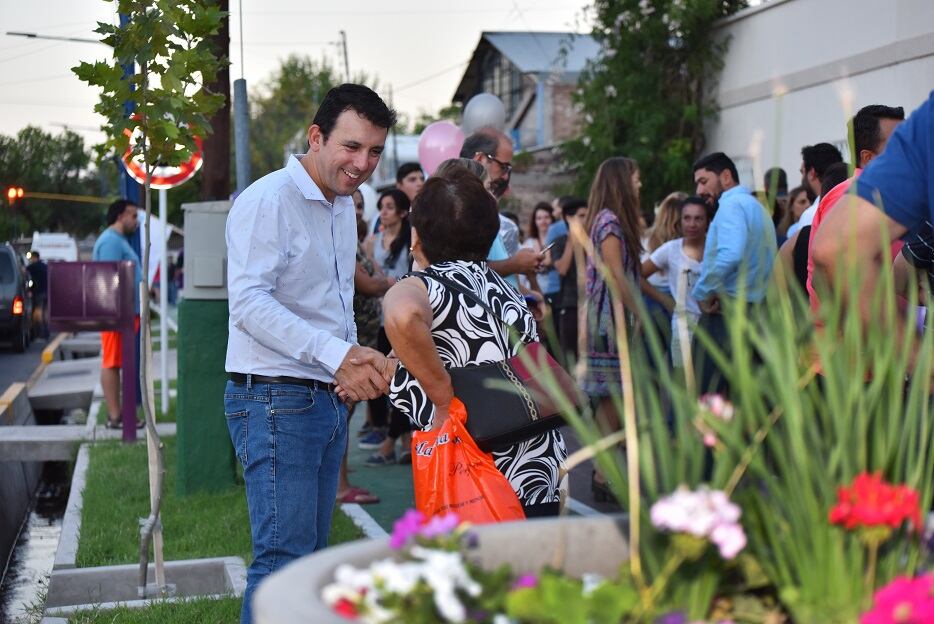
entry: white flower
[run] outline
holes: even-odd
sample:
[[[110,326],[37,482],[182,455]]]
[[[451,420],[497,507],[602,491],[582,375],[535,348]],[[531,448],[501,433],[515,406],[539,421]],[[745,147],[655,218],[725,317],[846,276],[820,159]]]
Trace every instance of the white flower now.
[[[586,573],[581,576],[582,584],[582,592],[584,596],[588,596],[600,586],[605,580],[602,575],[594,573]]]
[[[591,141],[590,137],[585,135],[581,140],[582,144],[589,147],[591,143]]]
[[[618,93],[616,87],[613,85],[607,85],[605,88],[605,93],[608,98],[615,98]]]
[[[361,596],[359,592],[353,588],[337,583],[333,583],[324,587],[322,591],[322,600],[329,605],[333,605],[343,599],[354,601],[358,600]]]
[[[694,492],[682,485],[672,494],[657,501],[650,509],[650,519],[654,526],[660,529],[678,533],[684,533],[709,540],[718,546],[722,557],[732,559],[746,545],[746,538],[739,520],[741,513],[740,508],[730,501],[724,491],[710,490],[704,485]]]
[[[414,546],[411,551],[412,556],[423,561],[422,570],[422,579],[426,581],[433,591],[435,604],[442,617],[448,622],[461,623],[466,619],[466,609],[457,597],[456,590],[461,589],[471,596],[477,597],[482,591],[480,584],[470,577],[463,564],[463,558],[459,552],[449,552]]]
[[[647,16],[651,14],[655,11],[655,7],[651,5],[651,0],[640,0],[639,5],[640,10],[643,16]]]
[[[712,531],[710,537],[711,541],[716,544],[723,559],[733,559],[745,546],[747,542],[745,534],[742,528],[739,524],[721,524]]]

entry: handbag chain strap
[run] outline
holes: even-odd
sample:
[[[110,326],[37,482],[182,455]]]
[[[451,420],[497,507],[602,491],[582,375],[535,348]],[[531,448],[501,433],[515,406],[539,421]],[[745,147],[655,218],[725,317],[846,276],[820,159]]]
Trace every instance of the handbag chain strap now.
[[[440,274],[436,271],[429,269],[429,270],[413,272],[408,275],[415,276],[424,276],[432,279],[452,290],[461,294],[485,310],[508,329],[512,330],[521,336],[525,338],[525,345],[536,341],[524,330],[517,326],[508,322],[489,305],[480,299],[478,295],[460,284]]]

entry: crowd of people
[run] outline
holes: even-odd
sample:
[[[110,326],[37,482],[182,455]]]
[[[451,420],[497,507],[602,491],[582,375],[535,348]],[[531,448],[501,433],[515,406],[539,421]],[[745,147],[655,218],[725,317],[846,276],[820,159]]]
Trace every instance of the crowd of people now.
[[[678,368],[692,357],[703,389],[729,390],[691,335],[700,328],[727,351],[730,317],[722,312],[740,303],[751,316],[763,305],[777,258],[819,307],[817,281],[834,286],[835,270],[848,249],[858,256],[871,286],[877,273],[879,229],[886,218],[893,239],[911,230],[908,243],[889,249],[896,266],[933,270],[931,208],[934,204],[931,99],[905,123],[901,107],[865,106],[849,121],[855,147],[853,176],[835,146],[822,142],[802,148],[801,186],[788,190],[786,172],[773,168],[764,177],[765,194],[756,195],[725,153],[709,153],[693,163],[692,195],[675,191],[660,199],[650,228],[643,217],[639,163],[624,156],[609,158],[598,167],[587,197],[559,197],[531,208],[524,231],[497,207],[509,188],[514,147],[508,136],[493,128],[481,128],[466,138],[459,158],[443,162],[427,180],[417,162],[400,166],[395,186],[378,195],[378,216],[367,224],[359,186],[374,171],[396,114],[369,88],[347,84],[329,91],[309,128],[307,153],[290,158],[286,167],[255,182],[237,198],[227,222],[230,322],[225,409],[232,442],[244,470],[254,549],[242,617],[249,622],[252,592],[262,578],[297,556],[325,547],[334,502],[375,503],[379,495],[349,484],[346,464],[350,405],[367,402],[356,445],[373,452],[366,464],[377,467],[410,460],[408,437],[414,429],[437,429],[448,419],[454,397],[449,369],[503,361],[519,351],[509,329],[549,345],[556,357],[577,372],[581,390],[592,400],[598,425],[607,433],[619,427],[620,347],[651,323],[665,339],[665,364]],[[567,451],[561,430],[551,429],[492,452],[495,464],[512,486],[528,517],[556,515],[560,508]],[[594,497],[607,496],[606,478],[593,472]],[[851,184],[859,201],[843,201]]]

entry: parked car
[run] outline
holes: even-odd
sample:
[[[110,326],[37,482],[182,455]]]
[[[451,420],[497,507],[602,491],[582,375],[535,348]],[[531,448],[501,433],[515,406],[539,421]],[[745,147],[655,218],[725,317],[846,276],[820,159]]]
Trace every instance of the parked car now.
[[[0,244],[0,335],[10,341],[14,352],[21,353],[28,347],[31,337],[32,300],[28,285],[28,275],[20,257],[9,243]]]

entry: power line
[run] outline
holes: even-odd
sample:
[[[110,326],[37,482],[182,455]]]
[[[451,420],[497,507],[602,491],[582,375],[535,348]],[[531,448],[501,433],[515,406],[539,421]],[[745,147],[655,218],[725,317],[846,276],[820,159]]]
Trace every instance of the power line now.
[[[419,10],[392,10],[366,11],[366,16],[383,15],[434,15],[457,14],[486,14],[511,13],[514,9],[478,9],[428,10],[423,9]],[[245,15],[261,15],[265,16],[276,15],[305,15],[328,16],[343,16],[347,15],[360,16],[360,11],[264,11],[260,12],[246,12]],[[559,12],[568,11],[567,7],[536,8],[536,12]]]
[[[470,58],[465,61],[463,61],[425,77],[409,83],[395,89],[396,93],[421,84],[431,80],[454,70],[462,67],[470,62]]]

